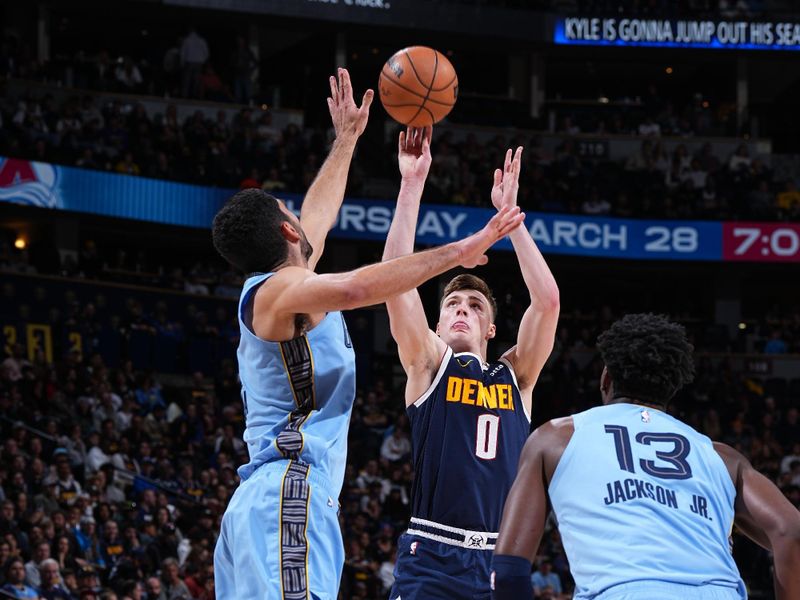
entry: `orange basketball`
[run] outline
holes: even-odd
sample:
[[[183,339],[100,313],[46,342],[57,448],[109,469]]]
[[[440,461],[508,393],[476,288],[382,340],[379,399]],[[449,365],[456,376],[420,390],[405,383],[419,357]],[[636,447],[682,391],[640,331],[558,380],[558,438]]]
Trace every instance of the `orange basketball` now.
[[[396,52],[385,64],[379,78],[379,91],[382,104],[392,118],[405,125],[413,127],[422,127],[431,125],[440,121],[451,111],[456,101],[458,92],[458,81],[456,73],[450,61],[441,53],[431,48],[422,46],[413,46]]]

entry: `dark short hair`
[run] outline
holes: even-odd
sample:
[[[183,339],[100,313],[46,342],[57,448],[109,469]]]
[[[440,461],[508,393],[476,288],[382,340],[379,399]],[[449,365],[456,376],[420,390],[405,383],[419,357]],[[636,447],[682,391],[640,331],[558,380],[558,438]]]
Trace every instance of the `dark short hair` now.
[[[22,558],[18,557],[13,557],[6,563],[5,573],[6,579],[10,578],[11,570],[14,564],[18,562],[24,567],[25,562]]]
[[[259,189],[252,188],[240,191],[230,198],[215,216],[212,227],[212,237],[215,248],[228,261],[237,268],[246,273],[259,272],[269,272],[286,260],[288,253],[288,245],[280,230],[281,223],[288,220],[285,214],[280,209],[278,201],[275,197]]]
[[[444,302],[444,299],[452,293],[457,291],[468,290],[478,291],[486,297],[490,305],[491,311],[491,320],[493,321],[497,314],[497,304],[491,290],[484,280],[472,274],[467,273],[456,276],[445,286],[440,303],[440,309]]]
[[[598,337],[597,347],[614,384],[615,395],[665,405],[686,384],[694,379],[693,345],[687,339],[684,327],[668,320],[664,315],[644,314],[627,314]]]

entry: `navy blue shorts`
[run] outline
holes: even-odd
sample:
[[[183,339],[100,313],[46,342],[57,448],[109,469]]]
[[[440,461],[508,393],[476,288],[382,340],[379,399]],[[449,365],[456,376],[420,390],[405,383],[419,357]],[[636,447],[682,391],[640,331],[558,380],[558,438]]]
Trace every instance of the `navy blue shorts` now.
[[[489,550],[468,549],[405,533],[399,537],[396,565],[394,570],[395,582],[389,595],[390,600],[490,600],[490,565],[493,552]]]

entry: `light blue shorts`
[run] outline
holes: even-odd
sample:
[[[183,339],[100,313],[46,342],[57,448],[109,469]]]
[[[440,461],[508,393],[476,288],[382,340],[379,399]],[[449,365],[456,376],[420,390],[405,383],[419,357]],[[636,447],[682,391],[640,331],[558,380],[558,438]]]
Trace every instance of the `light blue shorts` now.
[[[706,585],[700,586],[680,584],[653,580],[626,583],[614,586],[597,595],[593,600],[742,600],[746,600],[747,596],[745,591],[719,585]]]
[[[287,460],[281,460],[264,464],[236,490],[223,517],[220,535],[215,549],[214,564],[216,597],[220,600],[333,600],[337,598],[344,559],[344,550],[338,518],[338,502],[328,481],[307,465]]]

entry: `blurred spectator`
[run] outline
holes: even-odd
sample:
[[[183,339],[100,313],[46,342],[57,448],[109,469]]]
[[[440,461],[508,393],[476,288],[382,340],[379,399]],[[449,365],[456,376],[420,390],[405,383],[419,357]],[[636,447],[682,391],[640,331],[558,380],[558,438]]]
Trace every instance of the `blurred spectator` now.
[[[545,560],[540,563],[538,570],[534,571],[531,576],[531,580],[533,587],[535,596],[540,598],[544,589],[549,587],[552,593],[559,596],[562,592],[561,582],[558,574],[552,571],[552,564],[549,560]]]
[[[638,134],[642,136],[655,137],[660,137],[661,133],[661,129],[659,124],[654,122],[651,116],[647,116],[643,122],[639,125],[638,130]]]
[[[117,173],[137,176],[141,174],[141,169],[134,161],[132,152],[126,152],[121,160],[116,165],[115,170]]]
[[[258,188],[262,188],[262,185],[260,181],[260,177],[258,169],[254,167],[251,171],[249,175],[242,180],[239,184],[239,189]]]
[[[194,26],[190,24],[188,34],[184,39],[181,45],[180,55],[182,68],[182,96],[186,98],[196,98],[200,97],[200,93],[201,71],[204,64],[208,61],[210,56],[208,46],[206,40],[198,34]]]
[[[182,39],[177,38],[171,46],[165,51],[162,61],[163,81],[162,83],[164,92],[167,97],[172,96],[177,96],[180,90],[181,84],[181,69],[182,61],[181,57],[182,47]]]
[[[391,434],[383,441],[380,452],[381,457],[391,462],[395,462],[408,457],[411,452],[411,443],[406,431],[398,426],[395,426]]]
[[[783,354],[787,352],[787,346],[785,342],[781,337],[781,333],[778,329],[771,331],[770,338],[766,343],[764,349],[764,353],[769,354]]]
[[[609,214],[611,207],[610,203],[605,199],[600,197],[599,192],[596,188],[592,188],[586,201],[582,205],[582,212],[591,215],[605,215]]]
[[[39,595],[36,590],[24,583],[25,579],[25,567],[22,559],[16,558],[12,558],[5,566],[5,577],[6,583],[0,588],[0,592],[4,593],[12,598],[39,600]]]
[[[41,576],[40,572],[43,561],[50,559],[50,544],[45,541],[38,543],[33,551],[31,560],[25,564],[25,583],[34,588],[39,588],[41,585]]]
[[[143,81],[141,73],[130,56],[124,56],[118,65],[115,70],[115,78],[118,84],[120,91],[127,93],[134,93],[140,91],[142,87]]]
[[[145,584],[147,596],[147,600],[170,600],[162,587],[160,579],[157,577],[153,576],[148,578]]]
[[[749,170],[752,161],[749,155],[749,151],[746,145],[742,144],[737,149],[730,159],[728,165],[731,172],[735,173]]]
[[[255,72],[258,67],[258,63],[256,57],[243,36],[239,35],[236,39],[236,47],[233,52],[231,62],[233,66],[234,88],[234,96],[237,103],[244,104],[248,104],[252,97],[252,83]]]
[[[394,583],[395,578],[393,574],[396,562],[396,548],[393,547],[389,556],[381,563],[378,574],[381,584],[381,594],[389,594]]]
[[[222,81],[211,64],[207,63],[203,66],[199,84],[200,92],[200,97],[206,100],[218,102],[226,102],[234,100],[230,90]]]
[[[164,589],[167,600],[190,600],[191,596],[186,585],[180,576],[180,571],[178,563],[174,558],[168,558],[163,563],[162,568],[164,580]]]
[[[795,181],[791,179],[786,181],[784,191],[777,193],[777,205],[784,215],[788,217],[794,218],[800,215],[800,191],[798,191]]]
[[[42,600],[74,600],[74,596],[70,592],[62,583],[58,562],[53,559],[46,559],[40,564],[39,568],[41,576],[41,584],[39,588],[39,594]]]

